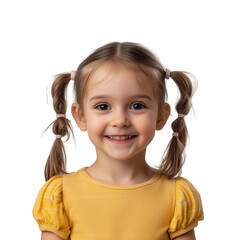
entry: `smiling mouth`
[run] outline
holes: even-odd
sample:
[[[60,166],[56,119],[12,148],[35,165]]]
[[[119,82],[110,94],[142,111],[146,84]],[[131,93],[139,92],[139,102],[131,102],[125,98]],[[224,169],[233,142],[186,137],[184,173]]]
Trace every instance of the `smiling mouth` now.
[[[120,140],[118,141],[124,140],[131,139],[137,136],[135,135],[128,136],[130,135],[126,136],[105,136],[105,137],[115,140]]]

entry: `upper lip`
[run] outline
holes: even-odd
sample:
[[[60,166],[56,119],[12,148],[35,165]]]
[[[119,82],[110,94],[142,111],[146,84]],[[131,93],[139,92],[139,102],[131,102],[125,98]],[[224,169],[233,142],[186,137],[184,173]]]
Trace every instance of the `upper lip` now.
[[[133,134],[132,135],[130,134],[112,134],[110,135],[104,135],[107,136],[120,136],[118,137],[125,136],[137,136]]]

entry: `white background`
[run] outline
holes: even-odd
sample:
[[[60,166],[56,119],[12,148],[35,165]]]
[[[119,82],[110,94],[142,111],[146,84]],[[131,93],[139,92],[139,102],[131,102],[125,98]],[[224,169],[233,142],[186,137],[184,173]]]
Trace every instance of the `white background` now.
[[[43,172],[46,160],[55,137],[50,128],[42,135],[43,131],[55,118],[50,91],[53,75],[74,70],[87,55],[98,47],[113,41],[130,41],[140,43],[152,50],[160,59],[163,64],[171,70],[180,70],[192,72],[198,78],[198,89],[193,98],[194,111],[190,112],[186,119],[190,137],[190,143],[186,149],[187,157],[182,175],[191,181],[201,194],[205,218],[195,230],[197,239],[237,239],[239,226],[239,177],[239,104],[239,63],[240,47],[239,25],[240,19],[238,1],[229,0],[225,1],[196,1],[190,0],[156,1],[152,0],[144,1],[110,1],[104,0],[70,1],[29,1],[1,1],[0,6],[1,42],[0,46],[1,106],[1,172],[0,176],[1,192],[1,239],[40,239],[40,232],[32,214],[32,208],[39,190],[45,181]],[[68,103],[67,116],[72,122],[76,139],[76,148],[72,137],[65,145],[68,159],[68,172],[75,171],[82,167],[91,165],[95,159],[95,149],[88,139],[87,134],[80,131],[71,116],[70,107],[73,99],[71,82],[68,89]],[[177,100],[178,92],[172,80],[167,83],[172,114],[163,130],[157,133],[147,152],[147,162],[151,165],[157,165],[172,135],[171,123],[177,116],[174,106]]]

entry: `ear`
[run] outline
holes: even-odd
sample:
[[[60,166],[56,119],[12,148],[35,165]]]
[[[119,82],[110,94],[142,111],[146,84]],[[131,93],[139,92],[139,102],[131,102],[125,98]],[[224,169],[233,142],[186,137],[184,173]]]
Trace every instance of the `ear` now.
[[[87,130],[87,126],[85,118],[83,112],[82,112],[78,103],[73,103],[71,109],[72,115],[75,120],[76,123],[81,130],[81,131],[85,131]]]
[[[168,103],[164,103],[163,107],[162,105],[162,110],[161,112],[159,111],[156,124],[156,130],[161,130],[163,128],[169,117],[171,109],[169,104]]]

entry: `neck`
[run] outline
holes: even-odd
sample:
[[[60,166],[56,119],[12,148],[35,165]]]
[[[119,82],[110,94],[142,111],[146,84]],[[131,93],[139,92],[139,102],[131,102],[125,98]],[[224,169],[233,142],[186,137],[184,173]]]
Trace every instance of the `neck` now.
[[[145,151],[138,154],[132,158],[127,160],[119,160],[109,159],[107,156],[101,157],[98,156],[102,154],[97,154],[97,158],[95,162],[91,166],[87,168],[87,172],[94,178],[112,184],[127,184],[125,185],[137,184],[149,180],[154,174],[154,170],[146,163],[145,158]]]

